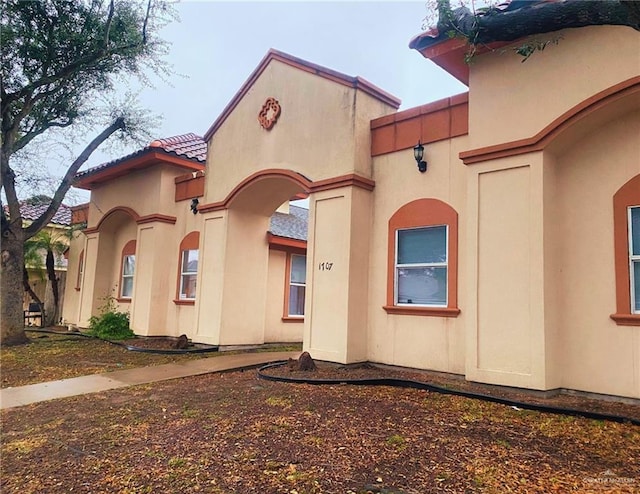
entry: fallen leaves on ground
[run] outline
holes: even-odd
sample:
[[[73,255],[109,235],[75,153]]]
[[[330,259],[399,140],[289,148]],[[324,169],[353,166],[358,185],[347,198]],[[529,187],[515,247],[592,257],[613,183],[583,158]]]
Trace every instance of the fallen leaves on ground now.
[[[3,493],[181,493],[188,492],[248,494],[382,493],[477,492],[497,493],[636,492],[640,483],[640,430],[637,426],[527,411],[475,400],[412,389],[360,386],[290,384],[258,380],[255,370],[193,377],[30,405],[2,412],[2,440],[1,489]]]

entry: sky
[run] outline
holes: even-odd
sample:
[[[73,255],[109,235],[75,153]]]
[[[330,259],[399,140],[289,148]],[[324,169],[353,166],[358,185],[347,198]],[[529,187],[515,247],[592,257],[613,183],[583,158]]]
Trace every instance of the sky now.
[[[226,2],[189,0],[176,4],[181,21],[168,24],[159,35],[172,44],[167,59],[176,75],[171,78],[170,84],[159,80],[154,82],[154,88],[144,88],[139,95],[140,105],[163,117],[155,136],[160,138],[192,132],[203,135],[270,49],[273,48],[351,76],[360,76],[402,100],[401,110],[467,91],[466,87],[416,51],[408,48],[410,39],[421,32],[422,22],[428,11],[424,1],[372,1],[338,2],[316,1],[247,2],[243,1]],[[123,156],[137,149],[136,148],[97,150],[82,168],[88,168]],[[83,191],[66,202],[75,203],[88,200],[88,193]]]

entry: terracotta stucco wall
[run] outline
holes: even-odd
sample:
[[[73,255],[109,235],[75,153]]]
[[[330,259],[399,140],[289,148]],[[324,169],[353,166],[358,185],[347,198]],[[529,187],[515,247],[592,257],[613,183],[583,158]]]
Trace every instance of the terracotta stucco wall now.
[[[537,149],[506,151],[499,156],[488,156],[469,165],[467,235],[468,281],[479,293],[469,299],[466,345],[466,377],[478,381],[543,389],[564,388],[640,397],[639,379],[640,345],[634,328],[617,326],[608,316],[615,311],[615,271],[613,265],[613,227],[612,198],[617,189],[638,173],[640,158],[637,121],[640,104],[637,93],[606,99],[594,106],[603,93],[640,75],[640,38],[632,29],[616,27],[592,27],[561,32],[562,40],[524,63],[508,51],[480,56],[471,68],[470,91],[470,146],[476,149],[540,135],[546,136]],[[576,108],[586,108],[567,117]]]
[[[615,119],[598,126],[582,138],[571,143],[568,149],[554,157],[556,188],[555,202],[558,213],[553,220],[558,227],[555,232],[554,247],[548,253],[549,262],[555,258],[557,268],[549,282],[557,284],[558,333],[562,350],[559,355],[558,374],[563,387],[619,395],[640,397],[640,332],[637,326],[619,326],[608,316],[615,312],[615,276],[613,246],[613,194],[632,177],[640,174],[640,109],[629,108],[628,112],[618,115]]]
[[[277,61],[272,61],[222,125],[215,133],[209,143],[205,201],[210,203],[220,201],[245,178],[262,169],[279,168],[295,170],[313,181],[330,178],[350,173],[370,176],[369,144],[369,119],[391,112],[392,108],[369,96],[354,89],[294,68]],[[256,118],[267,97],[276,97],[282,109],[280,117],[270,131],[263,129]]]
[[[84,259],[84,252],[85,236],[79,231],[74,233],[70,243],[65,291],[65,302],[62,308],[62,314],[63,322],[68,322],[74,324],[78,323],[80,300],[80,292],[82,279],[79,279],[80,257],[82,253]]]
[[[438,199],[448,204],[459,214],[459,253],[467,252],[467,244],[464,233],[466,222],[466,177],[467,169],[457,157],[457,153],[466,147],[469,138],[465,136],[450,140],[437,142],[425,146],[425,158],[428,162],[428,171],[423,174],[418,172],[412,149],[374,157],[373,164],[376,186],[373,198],[372,234],[370,243],[368,356],[369,360],[389,364],[463,374],[465,370],[465,350],[464,326],[467,316],[467,300],[470,295],[465,270],[465,255],[459,255],[458,276],[458,305],[461,311],[458,317],[447,317],[388,314],[383,308],[386,302],[388,279],[387,267],[388,249],[388,222],[392,215],[402,206],[416,199],[429,198]]]
[[[563,113],[600,91],[639,74],[640,62],[640,35],[630,27],[610,26],[594,26],[551,33],[548,37],[561,36],[558,44],[549,46],[542,52],[535,52],[526,62],[509,47],[478,56],[470,67],[469,120],[470,148],[476,148],[529,137],[537,133]]]

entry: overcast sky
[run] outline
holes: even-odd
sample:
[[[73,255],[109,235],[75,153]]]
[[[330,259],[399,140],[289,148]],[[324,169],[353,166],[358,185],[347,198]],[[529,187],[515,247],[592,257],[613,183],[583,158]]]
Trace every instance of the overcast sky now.
[[[466,91],[466,87],[417,52],[408,48],[409,39],[421,32],[422,21],[427,13],[424,1],[392,2],[361,1],[357,2],[296,1],[282,2],[227,2],[190,0],[181,2],[177,6],[181,21],[168,25],[160,35],[171,43],[169,59],[175,72],[187,77],[172,77],[172,85],[159,81],[154,89],[144,89],[140,95],[142,105],[164,117],[156,137],[166,137],[191,132],[203,135],[271,47],[351,76],[360,76],[402,100],[402,110]],[[120,157],[136,149],[95,152],[83,169]],[[82,201],[89,197],[83,194]]]

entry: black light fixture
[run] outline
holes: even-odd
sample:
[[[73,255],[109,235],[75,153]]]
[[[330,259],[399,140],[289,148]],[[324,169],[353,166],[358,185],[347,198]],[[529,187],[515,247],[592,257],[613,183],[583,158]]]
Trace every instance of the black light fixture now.
[[[197,214],[198,212],[198,206],[199,202],[198,198],[193,198],[190,205],[190,208],[193,214]]]
[[[426,172],[427,168],[427,162],[423,161],[424,151],[424,147],[419,140],[417,145],[413,148],[414,152],[414,157],[417,163],[418,169],[421,173]]]

